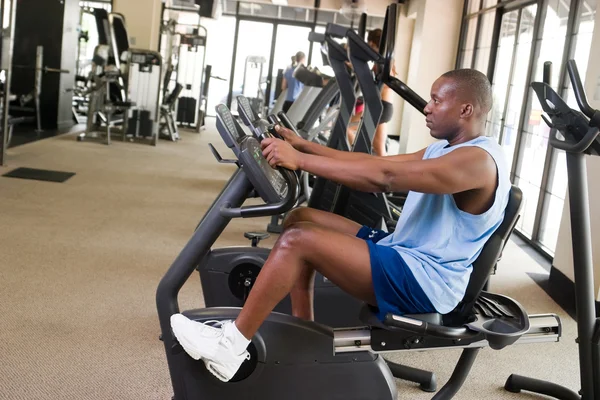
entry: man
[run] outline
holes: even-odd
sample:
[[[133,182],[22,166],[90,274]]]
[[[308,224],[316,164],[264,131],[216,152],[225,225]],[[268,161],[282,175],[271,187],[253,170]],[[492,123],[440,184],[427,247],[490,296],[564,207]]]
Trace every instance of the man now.
[[[294,76],[294,72],[299,65],[303,65],[305,60],[305,54],[299,50],[293,58],[296,61],[289,67],[288,67],[284,73],[282,84],[282,90],[287,89],[286,99],[281,109],[286,113],[297,98],[304,87],[303,83],[299,82]]]
[[[417,153],[384,157],[338,151],[300,139],[286,129],[278,128],[287,141],[269,139],[262,141],[263,153],[270,164],[294,170],[302,169],[358,190],[373,192],[410,191],[394,233],[390,235],[365,227],[340,216],[317,210],[302,208],[291,213],[243,308],[235,321],[226,321],[213,326],[192,321],[180,314],[173,315],[171,321],[173,332],[187,353],[197,360],[202,358],[210,372],[223,381],[229,381],[249,354],[245,347],[278,302],[291,293],[293,316],[312,320],[314,273],[318,271],[345,291],[377,308],[380,319],[390,312],[397,314],[437,312],[445,314],[453,310],[464,295],[474,261],[487,240],[502,222],[510,190],[509,176],[501,147],[492,139],[484,136],[486,116],[492,105],[491,88],[486,76],[475,70],[455,70],[442,75],[432,86],[431,99],[425,108],[426,122],[432,137],[440,140]]]

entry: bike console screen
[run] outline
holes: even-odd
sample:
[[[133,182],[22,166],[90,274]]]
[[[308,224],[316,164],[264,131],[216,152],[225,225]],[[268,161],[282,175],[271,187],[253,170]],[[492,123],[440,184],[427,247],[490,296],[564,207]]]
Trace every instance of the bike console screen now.
[[[246,135],[225,105],[221,104],[216,107],[217,117],[217,128],[228,147],[232,149],[245,173],[254,186],[259,195],[268,203],[273,203],[281,201],[287,195],[288,185],[280,172],[270,166],[262,154],[262,150],[258,140],[253,137]]]

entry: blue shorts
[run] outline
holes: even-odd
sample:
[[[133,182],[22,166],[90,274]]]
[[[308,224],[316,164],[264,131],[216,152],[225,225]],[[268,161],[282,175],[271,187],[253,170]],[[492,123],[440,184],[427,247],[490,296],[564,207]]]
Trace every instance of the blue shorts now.
[[[388,312],[398,315],[430,313],[436,311],[400,254],[392,247],[378,245],[377,242],[389,235],[389,233],[363,226],[359,231],[356,236],[366,241],[369,248],[373,284],[377,302],[377,316],[382,322]]]

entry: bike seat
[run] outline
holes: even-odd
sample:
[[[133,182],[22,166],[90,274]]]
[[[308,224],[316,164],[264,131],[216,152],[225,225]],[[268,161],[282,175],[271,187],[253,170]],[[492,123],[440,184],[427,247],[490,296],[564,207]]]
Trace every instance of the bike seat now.
[[[379,320],[376,314],[376,308],[367,304],[364,304],[360,311],[359,318],[361,321],[370,326],[374,326],[383,329],[389,329],[389,326],[384,324],[383,322]],[[404,315],[405,317],[422,321],[432,324],[441,325],[443,319],[442,314],[436,313],[428,313],[424,314],[410,314]]]

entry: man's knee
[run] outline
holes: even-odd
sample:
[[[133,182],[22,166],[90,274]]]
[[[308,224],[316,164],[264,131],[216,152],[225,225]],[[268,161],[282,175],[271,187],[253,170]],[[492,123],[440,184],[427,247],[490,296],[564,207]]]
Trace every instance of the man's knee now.
[[[317,231],[315,224],[305,221],[301,221],[288,225],[288,226],[281,235],[276,245],[281,250],[290,250],[299,253],[310,248],[315,235]]]
[[[313,222],[312,216],[314,209],[306,207],[300,207],[295,209],[288,213],[284,221],[283,225],[284,229],[288,229],[291,225],[297,224],[301,222]]]

